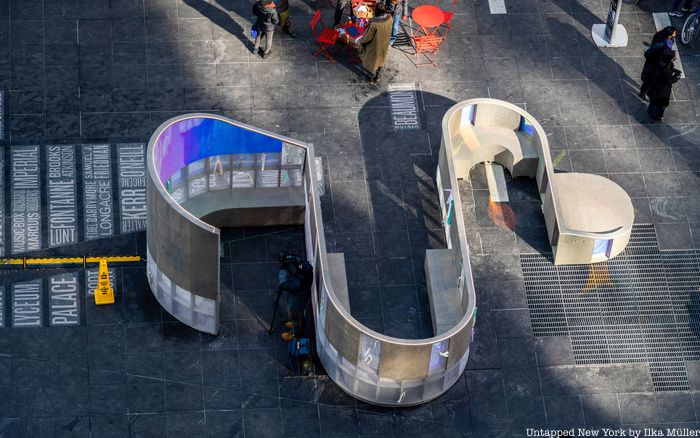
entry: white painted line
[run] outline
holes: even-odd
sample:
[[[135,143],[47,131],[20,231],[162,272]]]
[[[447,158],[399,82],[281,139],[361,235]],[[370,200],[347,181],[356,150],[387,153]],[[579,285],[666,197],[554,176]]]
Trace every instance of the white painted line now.
[[[503,168],[501,165],[492,163],[484,163],[488,185],[489,187],[490,197],[493,202],[509,202],[507,188],[504,175]]]
[[[652,13],[655,25],[657,32],[664,28],[672,25],[669,14],[665,12]],[[681,71],[681,78],[685,78],[684,70],[682,64],[679,51],[676,44],[674,41],[673,49],[677,54],[677,58],[674,62],[674,67]]]
[[[491,14],[504,14],[508,13],[506,11],[505,0],[489,0],[489,6]]]

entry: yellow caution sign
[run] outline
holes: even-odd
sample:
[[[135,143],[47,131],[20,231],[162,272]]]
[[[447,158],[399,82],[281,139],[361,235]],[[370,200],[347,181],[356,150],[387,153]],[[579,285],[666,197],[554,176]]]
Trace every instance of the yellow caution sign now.
[[[103,258],[99,262],[99,278],[97,287],[94,292],[94,296],[96,305],[112,304],[115,302],[114,293],[110,283],[107,260]]]

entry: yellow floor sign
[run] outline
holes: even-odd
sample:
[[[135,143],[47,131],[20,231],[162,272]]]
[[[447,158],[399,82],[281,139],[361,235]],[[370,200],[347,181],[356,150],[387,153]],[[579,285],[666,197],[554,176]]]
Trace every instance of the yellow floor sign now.
[[[107,261],[105,258],[99,261],[99,278],[97,287],[94,292],[94,297],[96,305],[112,304],[115,302],[114,293],[110,283]]]

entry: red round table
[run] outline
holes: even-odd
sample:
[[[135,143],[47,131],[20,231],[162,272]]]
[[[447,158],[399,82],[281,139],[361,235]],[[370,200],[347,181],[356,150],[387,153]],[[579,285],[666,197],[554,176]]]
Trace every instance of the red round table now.
[[[415,8],[412,13],[412,18],[421,28],[426,35],[432,35],[435,31],[444,21],[444,12],[439,8],[433,5],[422,5]],[[431,31],[429,29],[431,28],[436,28]]]

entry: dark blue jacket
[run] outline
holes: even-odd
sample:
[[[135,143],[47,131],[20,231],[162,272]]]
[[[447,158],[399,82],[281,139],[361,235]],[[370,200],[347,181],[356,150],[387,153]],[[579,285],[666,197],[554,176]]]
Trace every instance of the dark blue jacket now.
[[[274,8],[266,8],[260,0],[259,0],[252,6],[253,13],[256,17],[255,28],[260,32],[274,32],[276,26],[279,22],[279,16],[277,10]]]

